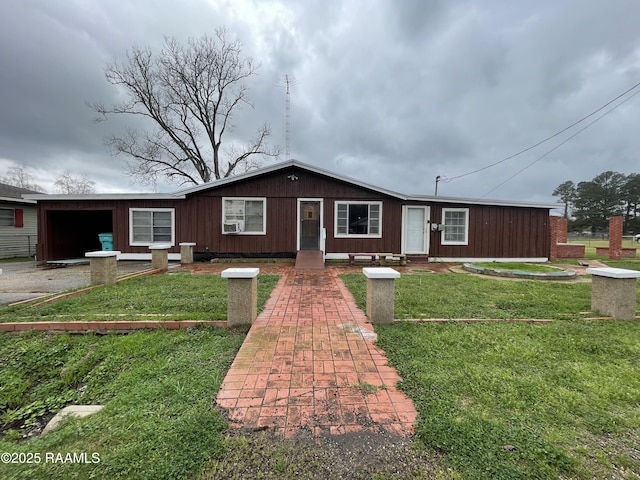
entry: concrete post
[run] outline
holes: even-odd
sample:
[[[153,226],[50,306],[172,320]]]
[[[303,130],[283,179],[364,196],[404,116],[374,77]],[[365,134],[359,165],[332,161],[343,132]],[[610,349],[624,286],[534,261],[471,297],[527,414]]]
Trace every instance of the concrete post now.
[[[152,253],[152,268],[164,271],[168,270],[168,251],[172,246],[167,244],[150,245],[149,248]]]
[[[592,282],[592,292],[591,309],[611,316],[617,320],[635,320],[636,312],[637,291],[636,287],[637,279],[640,278],[640,271],[629,270],[616,268],[587,268],[586,272],[593,275]]]
[[[363,268],[363,273],[367,278],[366,307],[366,315],[373,324],[384,324],[393,323],[394,317],[395,279],[400,277],[400,273],[391,268],[385,267],[372,267],[370,268]]]
[[[97,251],[85,253],[85,257],[90,258],[91,285],[111,285],[116,283],[117,275],[117,255],[121,253],[118,251]]]
[[[251,325],[257,317],[257,278],[259,274],[259,268],[229,268],[221,271],[221,278],[228,278],[227,317],[227,325],[231,327],[245,325]]]
[[[194,247],[197,243],[187,242],[183,242],[179,244],[180,246],[181,260],[181,264],[185,265],[186,264],[190,264],[194,263]]]

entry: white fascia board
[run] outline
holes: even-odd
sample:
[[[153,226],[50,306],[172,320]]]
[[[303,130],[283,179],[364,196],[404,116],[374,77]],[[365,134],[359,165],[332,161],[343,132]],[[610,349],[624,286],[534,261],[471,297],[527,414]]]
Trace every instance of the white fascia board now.
[[[37,201],[33,200],[29,200],[20,198],[10,197],[0,197],[0,202],[15,203],[24,204],[35,205]]]
[[[127,193],[125,194],[29,194],[23,195],[23,198],[38,201],[82,201],[86,200],[90,201],[111,200],[166,200],[183,199],[186,197],[173,194],[152,194],[142,193],[138,194],[132,193]]]
[[[453,203],[471,205],[481,205],[502,206],[523,207],[549,209],[554,209],[558,208],[558,204],[550,203],[534,203],[503,200],[478,199],[455,197],[434,196],[412,195],[407,198],[409,200],[424,202],[443,203]]]

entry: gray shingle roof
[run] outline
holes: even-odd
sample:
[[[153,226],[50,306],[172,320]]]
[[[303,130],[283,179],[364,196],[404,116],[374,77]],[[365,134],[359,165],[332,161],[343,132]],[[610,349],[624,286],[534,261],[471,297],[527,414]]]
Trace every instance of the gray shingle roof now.
[[[0,183],[0,197],[22,199],[22,195],[25,194],[42,193],[36,191],[22,188],[11,185]]]

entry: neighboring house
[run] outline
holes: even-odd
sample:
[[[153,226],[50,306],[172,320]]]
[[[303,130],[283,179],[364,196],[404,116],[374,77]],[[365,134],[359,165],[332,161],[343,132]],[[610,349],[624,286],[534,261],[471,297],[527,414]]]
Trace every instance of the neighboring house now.
[[[22,198],[22,194],[35,194],[35,191],[0,183],[0,258],[26,257],[35,255],[37,240],[37,228],[36,215],[37,209],[35,200],[27,200]]]
[[[468,259],[545,261],[549,256],[549,212],[556,204],[536,204],[399,194],[296,161],[286,161],[240,175],[167,194],[27,195],[29,199],[38,200],[39,229],[38,258],[49,260],[83,257],[85,252],[102,248],[97,234],[113,233],[114,249],[122,252],[120,259],[150,259],[149,246],[158,243],[171,244],[170,259],[179,259],[179,242],[196,242],[195,252],[212,258],[235,256],[260,257],[293,257],[298,250],[313,249],[323,251],[326,259],[346,259],[349,252],[404,253],[411,257],[436,261],[460,261]]]

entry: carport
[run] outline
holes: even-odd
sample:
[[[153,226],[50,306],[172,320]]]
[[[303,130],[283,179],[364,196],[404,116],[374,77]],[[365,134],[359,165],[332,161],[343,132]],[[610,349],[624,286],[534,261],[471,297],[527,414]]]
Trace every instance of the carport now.
[[[98,237],[99,233],[110,233],[114,231],[113,218],[113,210],[94,210],[88,209],[86,210],[46,210],[46,240],[41,243],[46,246],[42,254],[42,260],[57,260],[79,258],[84,258],[85,252],[101,250],[101,244]]]

